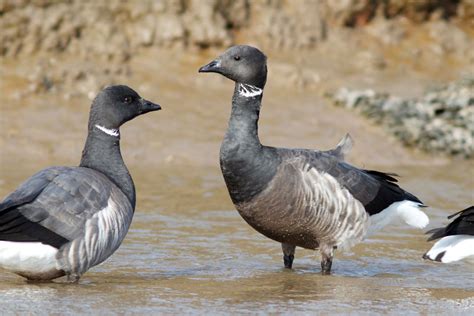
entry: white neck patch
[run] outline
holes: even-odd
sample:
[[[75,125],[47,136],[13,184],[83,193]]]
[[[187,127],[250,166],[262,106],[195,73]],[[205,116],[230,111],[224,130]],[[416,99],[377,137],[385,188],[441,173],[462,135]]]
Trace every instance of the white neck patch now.
[[[257,87],[252,85],[240,83],[239,85],[238,92],[239,90],[239,95],[246,97],[253,97],[261,95],[263,93],[263,89]]]
[[[119,129],[109,129],[104,127],[97,124],[94,126],[103,132],[111,136],[115,137],[119,137],[120,135]]]

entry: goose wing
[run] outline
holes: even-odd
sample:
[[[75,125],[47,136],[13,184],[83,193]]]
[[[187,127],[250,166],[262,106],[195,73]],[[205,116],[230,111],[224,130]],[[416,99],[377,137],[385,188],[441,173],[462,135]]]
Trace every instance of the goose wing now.
[[[107,207],[111,192],[115,185],[103,175],[91,169],[85,168],[51,167],[41,171],[30,178],[0,203],[0,240],[8,241],[41,242],[57,248],[83,234],[85,221],[99,211]]]
[[[392,204],[396,202],[408,200],[422,205],[422,202],[415,196],[399,187],[394,174],[370,170],[359,169],[343,161],[336,156],[323,152],[307,150],[283,150],[282,155],[292,157],[304,157],[307,163],[321,173],[330,175],[343,187],[349,191],[353,197],[359,201],[370,215],[373,215],[381,212]]]
[[[428,240],[429,241],[438,239],[444,237],[454,235],[474,235],[474,206],[469,207],[447,217],[450,219],[456,216],[459,216],[452,221],[452,222],[445,227],[437,228],[431,230],[426,233],[428,234],[432,234]]]
[[[359,201],[353,197],[350,191],[339,183],[334,176],[315,167],[311,160],[303,156],[299,156],[283,160],[280,169],[281,182],[279,186],[284,192],[278,192],[280,204],[287,205],[289,213],[298,210],[299,217],[298,224],[305,228],[309,227],[316,232],[320,245],[325,244],[344,248],[352,245],[362,240],[365,236],[369,226],[369,216]],[[331,159],[338,160],[334,155]]]

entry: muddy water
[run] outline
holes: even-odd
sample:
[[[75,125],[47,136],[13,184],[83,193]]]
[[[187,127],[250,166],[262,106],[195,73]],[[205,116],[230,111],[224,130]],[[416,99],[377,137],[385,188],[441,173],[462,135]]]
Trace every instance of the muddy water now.
[[[293,271],[284,270],[279,245],[255,232],[243,221],[230,203],[218,166],[219,143],[225,130],[232,87],[229,82],[212,76],[200,77],[191,72],[186,75],[193,80],[183,81],[173,76],[152,78],[155,65],[137,65],[148,70],[133,76],[128,84],[137,88],[142,95],[161,104],[165,110],[134,120],[122,129],[122,150],[137,187],[138,198],[136,214],[128,235],[119,250],[103,264],[90,270],[77,285],[57,283],[29,284],[16,276],[0,270],[1,314],[27,313],[31,314],[122,313],[271,313],[371,314],[382,313],[401,314],[472,314],[474,310],[474,266],[466,262],[443,265],[424,262],[420,257],[430,246],[422,232],[394,225],[344,253],[337,253],[331,276],[320,276],[319,259],[315,252],[298,249]],[[260,130],[262,142],[279,146],[329,148],[348,130],[357,143],[349,160],[360,166],[399,173],[403,185],[433,207],[428,209],[432,228],[445,223],[447,215],[474,202],[474,163],[467,161],[452,161],[443,157],[433,158],[402,147],[379,128],[352,114],[332,107],[312,93],[280,88],[270,81],[265,97]],[[60,94],[16,99],[5,94],[1,105],[0,162],[0,196],[4,196],[35,171],[50,165],[73,165],[78,163],[84,139],[89,100],[79,96],[66,100]],[[202,61],[188,61],[186,68],[196,69]]]

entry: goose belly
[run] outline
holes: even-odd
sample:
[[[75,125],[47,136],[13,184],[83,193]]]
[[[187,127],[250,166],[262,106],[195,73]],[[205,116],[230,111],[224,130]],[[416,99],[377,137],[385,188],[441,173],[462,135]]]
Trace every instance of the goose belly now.
[[[303,223],[298,220],[296,216],[289,214],[281,209],[269,209],[265,207],[258,208],[254,207],[250,208],[240,205],[241,206],[236,206],[239,213],[246,222],[257,231],[262,234],[271,239],[282,243],[286,243],[309,249],[318,249],[321,237],[310,223]]]
[[[352,196],[348,190],[340,186],[334,178],[327,174],[318,173],[315,169],[293,168],[287,168],[286,172],[276,176],[265,190],[248,202],[241,203],[235,206],[242,217],[256,230],[266,236],[277,241],[290,244],[309,249],[315,249],[322,245],[342,247],[349,247],[363,239],[366,235],[370,220],[362,204]]]
[[[256,230],[267,237],[276,241],[293,245],[309,249],[317,249],[322,244],[344,248],[350,247],[365,238],[367,229],[368,223],[368,219],[365,215],[358,221],[354,223],[351,215],[345,212],[332,218],[319,218],[316,214],[308,216],[302,215],[309,212],[279,208],[255,207],[250,208],[239,206],[237,208],[240,214],[246,222]]]

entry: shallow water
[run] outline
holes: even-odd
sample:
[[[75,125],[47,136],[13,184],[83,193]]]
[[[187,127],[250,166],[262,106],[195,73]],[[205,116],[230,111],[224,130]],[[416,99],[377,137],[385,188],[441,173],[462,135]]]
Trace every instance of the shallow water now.
[[[171,176],[144,170],[135,174],[135,180],[140,183],[138,208],[131,228],[123,245],[109,260],[86,273],[78,285],[56,284],[28,284],[22,279],[6,272],[0,273],[0,293],[3,311],[73,314],[93,311],[99,313],[209,313],[254,312],[301,313],[315,312],[343,314],[351,312],[365,313],[443,313],[470,314],[474,309],[474,290],[473,265],[467,262],[444,265],[425,262],[420,257],[429,246],[421,232],[396,226],[390,227],[347,252],[336,254],[333,276],[320,276],[318,256],[312,251],[298,249],[293,272],[283,269],[279,244],[265,238],[247,226],[230,204],[223,188],[218,170],[208,168],[196,173],[189,172]],[[466,179],[432,177],[438,172],[430,168],[409,168],[400,166],[397,171],[410,175],[403,178],[403,183],[426,199],[429,204],[442,204],[451,209],[462,207],[460,201],[467,201],[473,196],[465,189],[473,184]],[[434,226],[445,222],[446,211],[431,207],[428,211]],[[171,193],[164,189],[157,195],[152,187],[159,183],[161,188],[172,187]],[[459,166],[450,166],[452,171],[459,171]]]
[[[103,264],[93,268],[75,285],[57,283],[31,284],[8,272],[0,271],[1,314],[73,314],[94,312],[98,314],[131,313],[213,313],[217,314],[244,313],[260,314],[269,313],[297,314],[310,313],[333,314],[470,314],[474,313],[474,266],[467,262],[444,265],[422,261],[421,256],[430,246],[423,232],[393,225],[345,253],[336,253],[332,276],[321,276],[318,255],[312,251],[297,249],[293,271],[284,270],[280,245],[253,231],[240,217],[230,202],[218,166],[219,143],[225,129],[232,87],[228,82],[216,79],[210,91],[207,78],[195,80],[184,97],[180,83],[158,81],[161,93],[155,90],[152,83],[130,82],[146,97],[163,105],[164,110],[130,123],[122,131],[122,150],[137,187],[137,210],[130,230],[120,249]],[[293,91],[279,91],[271,86],[262,112],[261,135],[265,143],[281,146],[327,148],[335,144],[349,130],[357,142],[349,160],[360,166],[399,173],[401,184],[431,206],[427,210],[433,227],[446,223],[446,216],[474,202],[474,162],[435,158],[403,148],[380,129],[349,112],[333,108],[311,95]],[[10,99],[2,103],[1,130],[0,196],[4,197],[35,171],[50,165],[74,165],[78,161],[84,137],[89,101],[84,98],[65,100],[61,96],[48,95],[41,98]],[[289,99],[299,106],[288,106]]]

